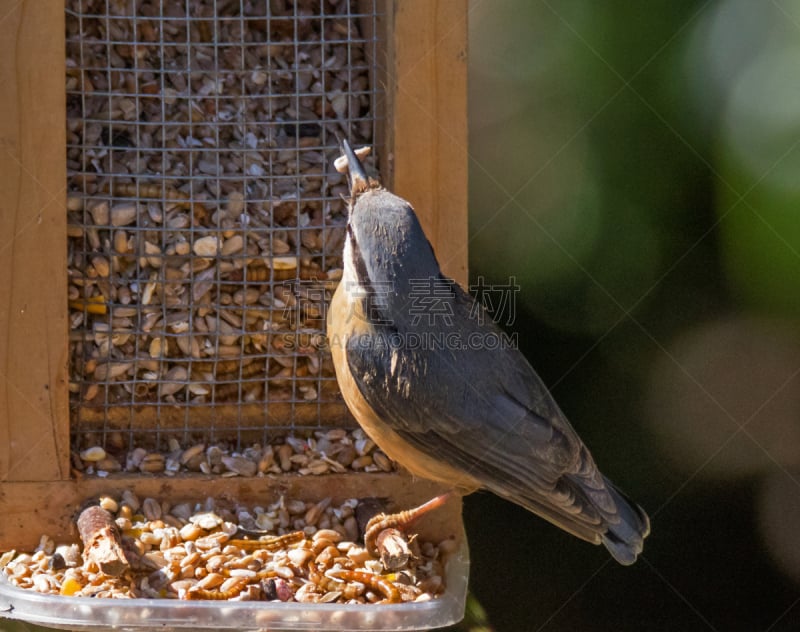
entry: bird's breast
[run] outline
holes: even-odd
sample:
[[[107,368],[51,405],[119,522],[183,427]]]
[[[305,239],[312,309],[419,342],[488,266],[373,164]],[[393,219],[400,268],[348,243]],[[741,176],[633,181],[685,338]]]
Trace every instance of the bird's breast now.
[[[467,492],[476,490],[480,485],[477,481],[462,471],[448,465],[434,455],[427,454],[415,448],[402,438],[392,427],[391,423],[379,417],[362,393],[351,372],[347,356],[347,341],[351,335],[361,335],[368,322],[358,315],[358,302],[352,300],[343,279],[335,293],[328,312],[328,334],[330,349],[340,390],[348,408],[362,428],[386,455],[403,466],[412,474],[418,477],[441,482]],[[398,402],[398,407],[402,407],[402,402]]]

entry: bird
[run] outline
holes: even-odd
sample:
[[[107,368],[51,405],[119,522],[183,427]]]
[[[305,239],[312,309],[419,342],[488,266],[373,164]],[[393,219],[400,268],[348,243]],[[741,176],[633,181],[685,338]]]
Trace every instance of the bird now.
[[[634,564],[651,529],[648,515],[598,470],[595,460],[524,355],[514,344],[501,347],[488,341],[502,339],[503,331],[467,291],[442,273],[436,257],[411,204],[385,189],[378,178],[368,175],[360,159],[346,140],[339,140],[343,157],[336,162],[340,168],[345,159],[350,191],[343,255],[343,273],[327,313],[327,336],[337,379],[344,401],[357,422],[382,451],[414,476],[437,481],[464,495],[483,488],[517,504],[584,541],[604,545],[619,564]]]

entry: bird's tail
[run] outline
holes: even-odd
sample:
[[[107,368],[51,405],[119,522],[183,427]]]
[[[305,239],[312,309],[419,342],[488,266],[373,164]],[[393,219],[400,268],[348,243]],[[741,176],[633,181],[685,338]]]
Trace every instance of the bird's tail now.
[[[643,542],[650,532],[650,520],[642,508],[632,501],[608,479],[604,477],[608,490],[616,505],[619,521],[608,525],[608,529],[602,537],[603,544],[617,561],[624,565],[633,564],[643,549]]]

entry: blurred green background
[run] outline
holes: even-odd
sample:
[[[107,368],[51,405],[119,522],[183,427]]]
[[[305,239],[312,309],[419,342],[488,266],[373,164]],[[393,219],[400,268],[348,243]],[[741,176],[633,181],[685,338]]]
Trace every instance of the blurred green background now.
[[[605,552],[570,538],[520,509],[487,494],[472,495],[465,504],[473,561],[471,586],[495,630],[589,631],[648,630],[800,630],[800,179],[800,2],[793,0],[504,0],[473,0],[470,15],[470,275],[501,284],[513,276],[520,286],[513,326],[522,347],[607,474],[650,512],[653,531],[636,566],[621,568]]]
[[[472,555],[471,588],[496,631],[780,631],[800,628],[800,0],[472,0],[470,15],[470,262],[472,278],[505,285],[513,276],[519,286],[511,330],[607,474],[651,513],[653,532],[637,565],[621,568],[605,552],[566,535],[523,510],[486,493],[467,497],[465,514]]]

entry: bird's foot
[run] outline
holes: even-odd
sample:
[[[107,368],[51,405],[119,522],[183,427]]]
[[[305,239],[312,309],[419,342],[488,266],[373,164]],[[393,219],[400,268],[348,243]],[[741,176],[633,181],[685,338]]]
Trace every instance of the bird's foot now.
[[[379,513],[368,521],[364,535],[365,548],[372,554],[380,557],[385,567],[389,570],[397,570],[406,566],[412,555],[408,545],[409,541],[405,534],[405,530],[424,515],[444,505],[454,492],[448,492],[412,509],[392,514]]]

